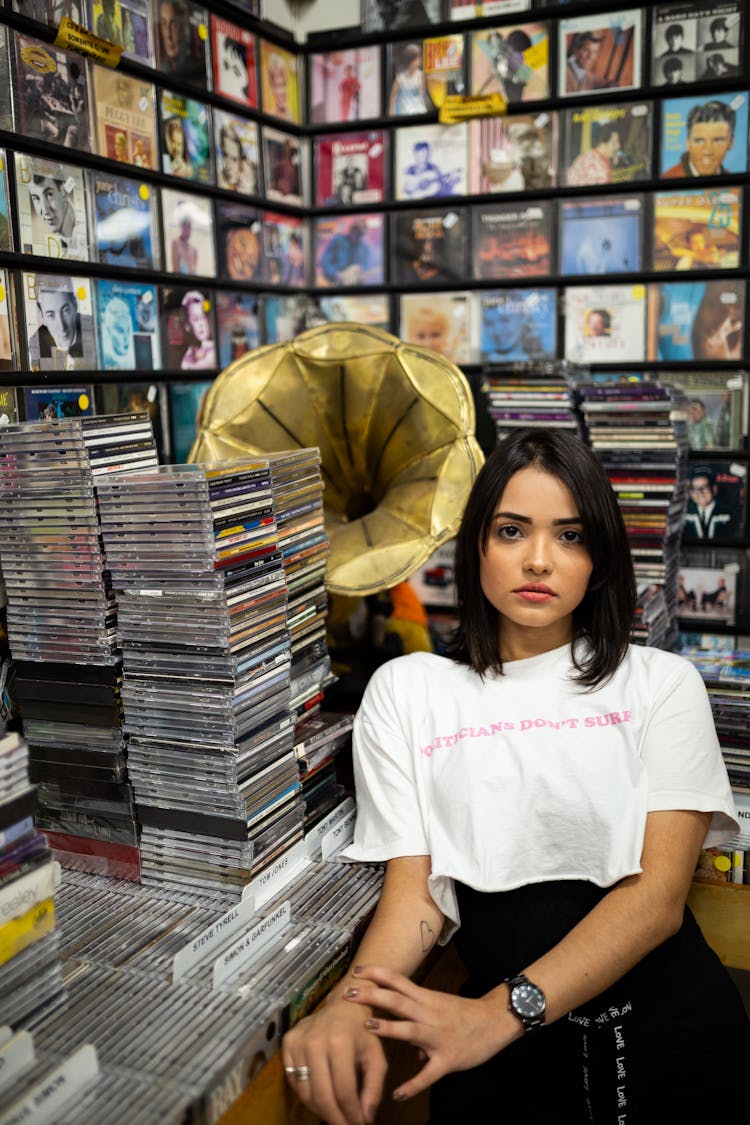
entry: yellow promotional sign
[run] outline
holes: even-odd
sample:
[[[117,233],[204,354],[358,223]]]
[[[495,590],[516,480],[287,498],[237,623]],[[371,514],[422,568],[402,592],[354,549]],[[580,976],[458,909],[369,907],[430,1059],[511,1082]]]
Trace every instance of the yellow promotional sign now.
[[[114,44],[97,36],[83,26],[73,21],[68,17],[63,17],[60,23],[54,45],[64,49],[69,49],[88,57],[101,65],[114,69],[119,63],[123,50],[123,46]]]
[[[444,124],[452,124],[473,118],[489,116],[499,116],[505,114],[507,107],[507,102],[500,93],[496,92],[485,95],[447,95],[439,109],[438,120]]]

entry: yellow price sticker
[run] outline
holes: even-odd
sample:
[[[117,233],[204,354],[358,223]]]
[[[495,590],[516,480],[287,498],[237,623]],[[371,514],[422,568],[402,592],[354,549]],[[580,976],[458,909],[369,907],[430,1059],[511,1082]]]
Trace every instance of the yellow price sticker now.
[[[485,95],[448,95],[439,109],[438,120],[444,124],[456,123],[473,118],[488,116],[496,116],[503,115],[507,109],[507,102],[500,93],[496,92]]]
[[[82,301],[85,300],[88,294],[86,288],[83,286],[79,286],[76,291],[77,298]]]
[[[88,394],[82,393],[78,398],[78,405],[81,411],[85,411],[89,408],[90,400]]]
[[[150,189],[146,184],[142,184],[139,189],[139,194],[142,200],[147,201],[150,197]]]
[[[5,301],[5,297],[6,295],[4,286],[0,284],[0,302],[4,302]]]
[[[208,30],[205,24],[201,23],[198,27],[198,37],[203,41],[207,40],[208,34]]]
[[[644,285],[640,284],[632,286],[631,292],[633,299],[640,301],[644,299],[646,295],[646,290]]]

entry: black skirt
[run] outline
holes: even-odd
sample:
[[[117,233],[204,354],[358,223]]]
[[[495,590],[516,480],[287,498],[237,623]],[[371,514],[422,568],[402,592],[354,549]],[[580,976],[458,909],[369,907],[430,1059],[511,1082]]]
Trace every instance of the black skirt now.
[[[430,1095],[430,1125],[464,1125],[466,1121],[508,1125],[649,1125],[701,1125],[737,1113],[736,1120],[745,1120],[750,1099],[746,1066],[750,1055],[750,1024],[737,989],[719,959],[707,945],[691,912],[686,909],[682,928],[601,995],[552,1024],[526,1035],[476,1069],[448,1075],[435,1084]],[[608,892],[584,881],[560,881],[529,885],[510,892],[486,894],[456,883],[461,923],[455,941],[469,974],[461,994],[479,997],[531,963],[560,941]]]

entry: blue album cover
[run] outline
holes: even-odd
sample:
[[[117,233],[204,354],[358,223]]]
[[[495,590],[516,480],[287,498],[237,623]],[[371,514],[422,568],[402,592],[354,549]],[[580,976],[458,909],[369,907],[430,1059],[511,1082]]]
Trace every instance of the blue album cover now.
[[[266,344],[274,344],[289,341],[310,326],[310,314],[314,309],[314,304],[310,298],[302,295],[276,296],[269,296],[263,298],[264,339]],[[319,317],[316,323],[320,322]]]
[[[56,386],[46,385],[24,388],[25,421],[40,421],[93,415],[94,411],[93,406],[94,399],[92,386]]]
[[[748,93],[736,92],[711,96],[665,99],[661,104],[660,178],[665,179],[684,178],[743,173],[747,170],[748,143]]]
[[[155,269],[159,267],[155,221],[156,194],[151,186],[119,175],[96,171],[90,174],[90,186],[93,202],[96,243],[99,262],[121,266]]]
[[[186,464],[193,443],[197,435],[198,419],[206,393],[212,385],[209,380],[184,383],[169,383],[169,393],[172,445],[172,459],[175,464]]]
[[[642,268],[642,225],[643,199],[637,195],[605,198],[584,198],[576,200],[562,200],[560,206],[560,273],[565,276],[605,274],[636,271]]]
[[[554,358],[556,354],[556,318],[555,289],[493,289],[482,291],[479,295],[480,321],[480,362],[504,363]]]
[[[716,281],[660,283],[649,285],[648,340],[648,359],[669,361],[696,360],[719,361],[743,359],[745,282],[736,278]]]
[[[217,291],[215,296],[218,327],[219,365],[223,368],[236,359],[259,346],[260,342],[258,314],[258,300],[256,295],[246,291]]]
[[[152,370],[161,368],[161,357],[159,343],[157,288],[152,285],[99,279],[97,283],[97,329],[101,366],[108,370]]]
[[[165,90],[161,90],[159,104],[162,128],[162,169],[165,173],[187,179],[209,183],[212,179],[209,111],[205,103]]]
[[[7,187],[5,167],[5,154],[4,150],[0,150],[0,250],[8,252],[11,248],[11,229],[9,221],[9,212],[7,194]]]

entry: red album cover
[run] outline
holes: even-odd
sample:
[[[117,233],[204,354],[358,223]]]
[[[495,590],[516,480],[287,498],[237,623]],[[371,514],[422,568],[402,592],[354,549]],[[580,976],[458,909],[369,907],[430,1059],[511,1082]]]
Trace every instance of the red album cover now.
[[[215,92],[251,108],[258,108],[256,51],[255,38],[251,32],[233,23],[211,14],[211,34],[213,69],[213,88]]]
[[[385,188],[385,139],[383,130],[327,135],[316,138],[316,201],[318,206],[328,205],[369,204],[383,201]]]

